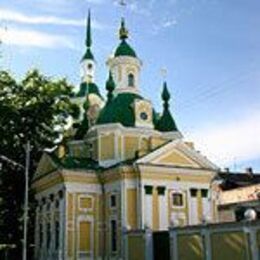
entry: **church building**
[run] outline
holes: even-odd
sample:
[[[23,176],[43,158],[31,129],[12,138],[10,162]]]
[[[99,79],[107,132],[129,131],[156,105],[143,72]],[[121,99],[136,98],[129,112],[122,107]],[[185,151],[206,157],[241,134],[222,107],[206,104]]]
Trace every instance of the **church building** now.
[[[159,114],[154,108],[150,100],[142,96],[142,87],[139,82],[142,71],[142,61],[129,43],[128,32],[123,18],[119,30],[119,43],[113,54],[106,62],[108,78],[105,86],[107,93],[106,97],[101,96],[100,87],[95,83],[96,62],[92,49],[91,19],[90,12],[87,21],[86,50],[81,62],[81,82],[79,90],[72,99],[81,109],[80,119],[74,123],[69,131],[69,137],[52,152],[44,152],[33,179],[33,188],[37,203],[35,224],[35,259],[124,259],[125,233],[130,230],[142,230],[149,229],[153,231],[166,230],[170,227],[177,226],[194,225],[205,222],[214,222],[216,211],[215,202],[211,192],[212,182],[218,170],[216,166],[194,148],[193,143],[184,141],[183,136],[178,128],[170,110],[170,94],[165,81],[161,86],[162,110]]]

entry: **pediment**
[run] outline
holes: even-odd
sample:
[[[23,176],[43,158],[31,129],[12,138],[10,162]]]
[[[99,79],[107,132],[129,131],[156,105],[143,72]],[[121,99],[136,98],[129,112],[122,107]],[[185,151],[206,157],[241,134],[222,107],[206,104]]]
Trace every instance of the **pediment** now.
[[[194,167],[200,167],[199,163],[198,163],[190,158],[182,152],[177,150],[178,149],[173,149],[173,150],[164,154],[165,153],[163,153],[155,159],[150,162],[153,163],[158,164],[173,165],[179,166]]]
[[[39,162],[38,166],[34,175],[34,179],[35,179],[46,174],[47,173],[51,172],[57,169],[57,166],[50,156],[46,153],[44,153],[41,158]]]
[[[217,169],[217,166],[215,165],[209,160],[204,156],[181,140],[175,140],[166,144],[160,148],[152,152],[137,160],[137,163],[173,166],[179,167],[198,168],[205,168],[215,170]]]

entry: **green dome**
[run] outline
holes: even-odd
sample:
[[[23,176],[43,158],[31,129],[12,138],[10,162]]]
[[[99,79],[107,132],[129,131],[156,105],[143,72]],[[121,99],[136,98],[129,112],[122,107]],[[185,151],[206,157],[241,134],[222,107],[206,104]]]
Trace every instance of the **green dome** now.
[[[78,97],[84,97],[88,94],[95,94],[99,96],[99,97],[103,99],[99,91],[98,86],[94,83],[88,83],[84,82],[82,83],[81,83],[79,92],[75,95]]]
[[[122,56],[128,56],[136,58],[137,57],[135,52],[129,44],[124,40],[122,40],[122,41],[118,47],[117,48],[115,52],[115,57]]]
[[[97,121],[97,124],[115,123],[120,123],[124,126],[129,127],[133,127],[135,124],[135,116],[133,104],[134,101],[137,100],[143,99],[142,97],[136,94],[130,93],[121,93],[116,96],[113,100],[105,105],[105,106],[101,111]]]

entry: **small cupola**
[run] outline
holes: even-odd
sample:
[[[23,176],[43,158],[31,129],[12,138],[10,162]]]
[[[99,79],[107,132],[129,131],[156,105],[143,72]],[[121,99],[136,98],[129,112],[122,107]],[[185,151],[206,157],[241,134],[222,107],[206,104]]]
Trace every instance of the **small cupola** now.
[[[110,59],[107,62],[110,71],[112,72],[116,87],[115,90],[115,94],[123,93],[127,92],[128,93],[132,93],[139,94],[139,84],[140,72],[142,64],[133,48],[128,44],[127,40],[129,37],[129,33],[125,25],[125,21],[122,17],[121,24],[119,30],[119,38],[121,42]]]
[[[162,94],[163,106],[163,112],[156,125],[156,129],[162,132],[171,132],[178,131],[176,124],[173,118],[169,109],[169,106],[170,94],[167,87],[167,83],[165,82],[164,82]]]

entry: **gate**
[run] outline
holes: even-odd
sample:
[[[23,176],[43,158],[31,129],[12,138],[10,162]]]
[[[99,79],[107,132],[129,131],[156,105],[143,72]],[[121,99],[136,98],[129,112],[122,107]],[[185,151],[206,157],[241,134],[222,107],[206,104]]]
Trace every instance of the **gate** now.
[[[169,232],[167,231],[160,231],[156,232],[153,232],[153,250],[154,260],[170,260],[170,243]]]

